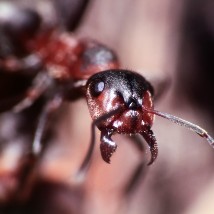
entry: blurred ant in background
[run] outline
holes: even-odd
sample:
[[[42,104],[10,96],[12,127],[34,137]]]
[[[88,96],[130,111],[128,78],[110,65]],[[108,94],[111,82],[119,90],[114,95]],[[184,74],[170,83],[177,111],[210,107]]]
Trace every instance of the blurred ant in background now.
[[[48,131],[46,122],[53,110],[56,109],[61,100],[57,98],[56,90],[59,95],[64,93],[64,89],[61,88],[62,82],[66,82],[67,87],[73,87],[73,80],[69,81],[69,73],[63,80],[56,74],[50,74],[51,67],[47,72],[47,65],[50,60],[60,60],[58,54],[58,59],[49,59],[55,54],[53,49],[58,47],[67,49],[60,54],[72,54],[72,58],[64,57],[68,66],[74,65],[78,67],[77,59],[87,45],[93,47],[95,42],[91,42],[81,41],[72,35],[61,33],[55,24],[44,24],[41,16],[34,10],[6,2],[1,2],[0,7],[0,96],[1,128],[0,132],[1,148],[1,156],[0,165],[1,169],[0,184],[0,195],[1,205],[3,204],[10,209],[15,202],[23,198],[23,193],[27,189],[32,189],[35,184],[27,182],[37,164],[40,154],[40,144],[33,143],[33,153],[28,142],[41,142],[42,136],[44,141],[48,141],[51,135]],[[82,1],[73,1],[73,5],[71,14],[66,14],[68,19],[69,23],[65,23],[68,30],[74,31],[77,27],[88,4],[88,0]],[[64,74],[64,65],[61,66],[59,61],[55,64],[61,67],[60,72]],[[49,44],[49,49],[45,50],[46,44]],[[68,99],[75,99],[76,94],[74,92],[73,97]],[[54,97],[55,101],[49,102]],[[47,133],[43,136],[43,130]],[[36,46],[35,48],[34,42],[37,42]],[[45,59],[47,64],[43,64]]]
[[[151,152],[151,159],[148,164],[152,164],[158,156],[158,148],[156,139],[151,129],[154,121],[154,115],[158,115],[175,123],[186,127],[207,139],[210,145],[214,148],[214,140],[207,132],[198,126],[172,115],[154,110],[153,100],[154,90],[150,83],[142,76],[132,71],[121,69],[116,54],[110,49],[104,45],[90,39],[81,39],[72,34],[62,31],[54,26],[43,26],[41,17],[36,11],[29,9],[23,9],[11,6],[9,13],[2,13],[0,17],[0,31],[1,35],[0,48],[0,75],[13,77],[21,75],[26,80],[24,85],[20,90],[22,91],[21,95],[15,91],[10,92],[15,96],[9,97],[5,88],[6,95],[2,95],[6,99],[1,99],[0,108],[1,112],[8,110],[15,112],[21,112],[34,105],[34,103],[42,97],[43,101],[38,117],[38,121],[32,145],[32,153],[33,157],[37,157],[41,153],[42,147],[42,141],[49,116],[58,109],[64,101],[72,101],[82,97],[86,97],[90,113],[93,120],[91,134],[90,147],[77,175],[84,174],[90,162],[95,142],[95,125],[101,130],[101,140],[100,149],[103,160],[110,164],[110,159],[117,147],[111,136],[116,133],[123,134],[141,134],[148,144]],[[139,178],[145,161],[143,161],[136,169],[127,188],[129,193]],[[137,143],[138,149],[142,152],[143,144]],[[9,88],[5,83],[4,87]],[[19,85],[18,79],[16,84]]]

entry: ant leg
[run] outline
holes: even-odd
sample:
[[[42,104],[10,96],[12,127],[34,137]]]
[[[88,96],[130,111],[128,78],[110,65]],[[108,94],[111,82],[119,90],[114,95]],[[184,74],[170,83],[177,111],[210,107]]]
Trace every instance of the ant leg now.
[[[20,59],[14,57],[10,57],[5,59],[0,59],[0,69],[6,70],[5,71],[5,72],[16,73],[26,74],[29,75],[33,75],[39,71],[42,67],[42,63],[40,58],[35,54],[32,54]]]
[[[110,112],[103,115],[92,122],[91,129],[91,136],[90,145],[87,153],[77,173],[77,177],[81,177],[82,178],[85,174],[85,173],[89,166],[94,148],[95,144],[95,128],[100,122],[104,121],[110,117],[120,112],[121,112],[122,109],[120,108],[113,110]],[[108,133],[105,129],[105,131],[101,131],[101,143],[100,147],[101,151],[101,154],[104,160],[108,163],[110,162],[110,158],[113,153],[116,149],[116,144],[110,139],[111,135],[109,131]],[[108,148],[108,151],[105,149]]]
[[[135,169],[131,176],[129,181],[128,182],[125,186],[124,192],[125,196],[129,196],[131,192],[135,189],[138,184],[140,180],[140,178],[144,177],[144,176],[146,172],[147,167],[146,166],[145,158],[141,158],[141,160],[140,162]],[[145,153],[144,145],[142,139],[137,135],[136,135],[131,138],[130,138],[133,144],[135,145],[142,155]]]
[[[22,100],[16,105],[12,108],[12,111],[18,113],[16,112],[20,112],[25,109],[31,106],[45,91],[51,84],[52,83],[50,77],[44,72],[40,72],[35,78],[30,89],[27,90],[26,95],[23,100]]]
[[[157,142],[152,130],[151,130],[149,126],[146,126],[146,129],[145,129],[140,133],[144,138],[148,144],[150,148],[151,154],[151,159],[149,163],[147,164],[145,163],[145,159],[143,158],[134,171],[133,176],[132,174],[131,179],[126,186],[124,192],[126,196],[130,195],[130,193],[134,190],[138,183],[140,178],[145,174],[147,167],[146,169],[146,165],[149,165],[153,163],[157,157],[158,153],[158,149]],[[142,140],[141,142],[140,139],[136,138],[133,140],[137,141],[135,144],[140,152],[142,153],[144,152]]]
[[[156,138],[153,132],[150,128],[149,126],[145,126],[147,127],[142,127],[144,128],[140,134],[143,136],[149,146],[151,154],[151,159],[148,164],[149,165],[153,163],[157,157],[158,153],[158,147]]]
[[[137,166],[135,169],[133,174],[132,175],[130,180],[125,187],[125,188],[124,192],[125,196],[129,196],[137,186],[138,185],[141,178],[146,177],[144,176],[146,173],[147,169],[146,165],[145,160],[142,160]]]
[[[38,123],[35,134],[32,146],[32,151],[34,156],[38,156],[41,152],[42,148],[42,138],[44,134],[45,129],[47,124],[48,119],[52,113],[56,111],[60,106],[62,102],[62,97],[58,97],[58,96],[52,100],[48,102],[42,111],[38,121]]]
[[[141,152],[143,153],[145,150],[144,143],[143,145],[142,137],[138,135],[135,134],[130,136],[124,136],[129,139],[130,139],[131,143]]]
[[[84,160],[83,161],[77,173],[78,180],[80,177],[81,179],[85,176],[85,172],[86,172],[89,166],[92,156],[93,150],[94,150],[95,142],[95,124],[94,121],[91,125],[91,134],[90,145]]]
[[[115,143],[116,142],[113,142],[111,138],[111,134],[108,133],[110,132],[102,131],[101,132],[101,141],[100,148],[102,157],[105,162],[110,163],[110,158],[115,151],[117,147]],[[80,177],[84,176],[86,171],[89,166],[94,148],[95,144],[95,123],[92,123],[91,130],[91,140],[90,144],[89,149],[85,158],[77,174],[78,177]]]

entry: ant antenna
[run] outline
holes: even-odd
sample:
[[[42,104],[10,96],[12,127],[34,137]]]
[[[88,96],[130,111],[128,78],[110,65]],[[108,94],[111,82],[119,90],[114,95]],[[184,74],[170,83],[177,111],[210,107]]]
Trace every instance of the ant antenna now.
[[[207,131],[202,128],[201,127],[190,122],[175,116],[170,114],[161,112],[156,110],[145,108],[147,107],[142,106],[143,110],[150,113],[154,114],[169,120],[181,126],[183,126],[196,133],[200,136],[206,139],[210,145],[211,146],[214,148],[214,140],[207,132]]]

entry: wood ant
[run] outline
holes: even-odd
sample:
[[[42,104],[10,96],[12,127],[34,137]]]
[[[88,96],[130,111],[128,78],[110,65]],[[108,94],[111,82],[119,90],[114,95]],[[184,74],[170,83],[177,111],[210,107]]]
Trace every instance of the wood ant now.
[[[132,71],[121,69],[117,57],[113,51],[104,45],[89,39],[80,39],[69,33],[62,32],[54,27],[46,27],[42,26],[39,14],[32,10],[28,9],[22,10],[16,9],[16,18],[9,16],[1,21],[1,26],[2,36],[8,45],[1,44],[2,48],[0,58],[0,72],[5,73],[20,74],[32,77],[31,86],[26,90],[24,98],[19,102],[12,105],[12,111],[19,112],[31,106],[38,99],[42,96],[46,99],[44,107],[39,119],[32,147],[33,154],[36,155],[40,154],[42,147],[42,140],[47,120],[50,114],[60,107],[63,101],[73,101],[78,98],[82,97],[86,97],[89,111],[93,120],[91,132],[91,139],[89,149],[80,168],[79,173],[83,173],[89,165],[95,145],[95,125],[101,132],[101,141],[100,148],[102,157],[105,162],[110,163],[110,158],[117,148],[116,143],[110,138],[114,133],[132,135],[141,134],[148,144],[151,152],[151,159],[148,164],[152,164],[158,156],[158,148],[156,139],[151,128],[153,124],[155,115],[165,118],[177,124],[185,127],[195,132],[202,137],[206,138],[209,144],[214,148],[214,139],[204,130],[198,126],[175,116],[165,113],[160,112],[154,109],[153,100],[154,90],[150,83],[141,75]],[[7,48],[14,43],[18,43],[18,49]],[[141,144],[138,149],[142,149]]]

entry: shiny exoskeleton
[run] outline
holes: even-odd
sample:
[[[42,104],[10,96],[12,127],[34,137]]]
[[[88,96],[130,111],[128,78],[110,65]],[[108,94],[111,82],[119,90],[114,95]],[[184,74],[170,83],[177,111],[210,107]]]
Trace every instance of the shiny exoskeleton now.
[[[88,80],[86,87],[87,88],[86,95],[90,113],[93,120],[97,120],[97,119],[113,110],[120,109],[120,111],[103,121],[97,124],[98,127],[101,131],[101,145],[100,145],[102,157],[106,162],[110,163],[110,158],[112,154],[116,149],[116,144],[111,140],[111,135],[115,133],[124,134],[134,134],[139,133],[145,138],[150,147],[152,154],[151,164],[157,156],[157,146],[155,137],[150,129],[154,120],[154,114],[143,111],[142,106],[145,106],[146,108],[153,109],[153,102],[152,98],[153,90],[152,86],[140,74],[126,70],[107,70],[94,75]]]

